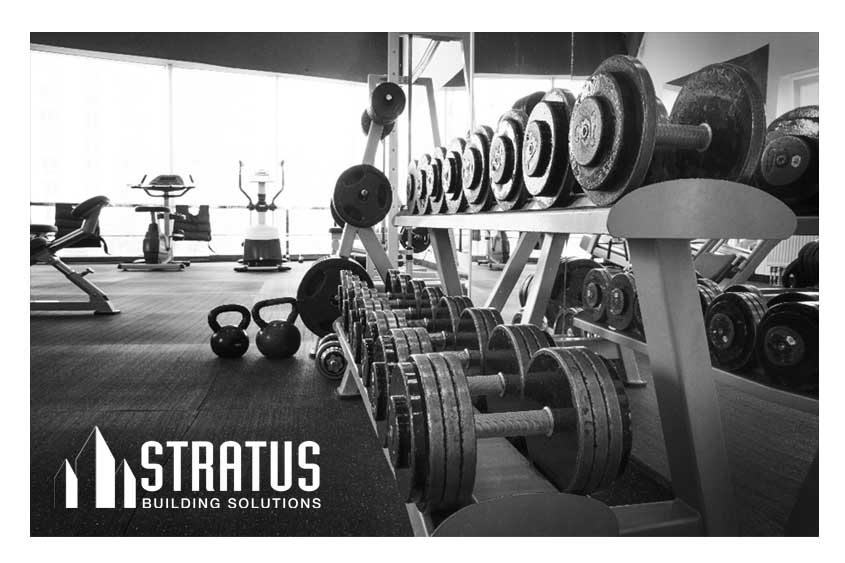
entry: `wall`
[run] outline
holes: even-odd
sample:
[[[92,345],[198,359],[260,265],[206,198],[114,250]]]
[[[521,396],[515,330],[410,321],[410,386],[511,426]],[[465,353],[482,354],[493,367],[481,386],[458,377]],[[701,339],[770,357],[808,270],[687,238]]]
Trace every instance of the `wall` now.
[[[818,33],[667,33],[645,33],[639,51],[639,57],[651,74],[658,94],[662,92],[664,84],[711,63],[724,61],[752,51],[769,43],[770,49],[766,103],[767,120],[770,120],[789,108],[789,104],[778,103],[780,77],[819,67]]]

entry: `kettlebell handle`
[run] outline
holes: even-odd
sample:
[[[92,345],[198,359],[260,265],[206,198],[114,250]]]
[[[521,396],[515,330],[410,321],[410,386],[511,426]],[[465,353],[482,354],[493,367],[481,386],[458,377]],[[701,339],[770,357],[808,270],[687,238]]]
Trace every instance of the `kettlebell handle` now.
[[[255,303],[252,309],[252,316],[256,323],[261,329],[265,328],[268,324],[260,315],[260,311],[266,307],[281,305],[290,304],[292,310],[285,322],[293,324],[296,320],[298,316],[298,312],[296,306],[296,299],[292,297],[284,297],[259,301]]]
[[[237,326],[239,329],[244,330],[249,326],[251,318],[250,311],[244,306],[236,304],[225,304],[214,308],[209,312],[207,318],[209,326],[215,333],[221,330],[221,326],[216,317],[225,312],[233,312],[240,313],[242,318],[241,319]]]

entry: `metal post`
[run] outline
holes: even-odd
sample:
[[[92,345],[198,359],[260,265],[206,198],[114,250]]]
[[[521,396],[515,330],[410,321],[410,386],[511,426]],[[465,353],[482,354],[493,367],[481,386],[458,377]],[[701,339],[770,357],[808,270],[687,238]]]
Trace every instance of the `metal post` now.
[[[442,285],[442,289],[445,295],[455,296],[456,295],[462,295],[462,289],[450,229],[429,229],[432,247],[434,251],[436,264]]]
[[[522,324],[533,324],[537,326],[541,326],[553,285],[556,278],[561,255],[568,240],[569,234],[546,234],[543,239],[536,272],[528,294],[522,318]],[[548,322],[554,322],[554,319],[548,319]]]
[[[719,404],[710,361],[704,324],[702,317],[690,250],[690,241],[685,239],[629,239],[628,243],[641,306],[651,368],[664,436],[673,489],[676,496],[700,512],[708,535],[735,535],[737,531],[732,503],[734,493],[723,435]]]

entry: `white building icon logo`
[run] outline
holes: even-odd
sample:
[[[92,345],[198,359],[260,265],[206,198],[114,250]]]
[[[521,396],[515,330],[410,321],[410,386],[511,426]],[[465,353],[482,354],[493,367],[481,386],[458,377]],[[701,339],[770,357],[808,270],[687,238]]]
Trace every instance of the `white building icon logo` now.
[[[116,508],[117,494],[118,473],[122,473],[122,491],[123,495],[122,508],[136,508],[136,477],[125,459],[117,465],[114,457],[99,428],[95,426],[73,460],[73,464],[66,458],[53,477],[54,499],[54,505],[58,505],[57,490],[64,487],[64,504],[66,508],[79,508],[79,486],[78,461],[93,437],[95,458],[94,475],[95,490],[94,499],[96,508]]]

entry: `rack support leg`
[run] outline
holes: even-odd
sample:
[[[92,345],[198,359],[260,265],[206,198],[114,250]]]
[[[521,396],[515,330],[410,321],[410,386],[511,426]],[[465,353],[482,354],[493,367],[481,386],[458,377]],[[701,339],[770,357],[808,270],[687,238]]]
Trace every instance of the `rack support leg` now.
[[[689,241],[684,239],[628,239],[629,247],[642,310],[651,368],[664,436],[673,489],[676,496],[701,513],[706,533],[710,535],[736,535],[737,531],[733,507],[734,494],[722,430],[722,422],[690,251]]]

